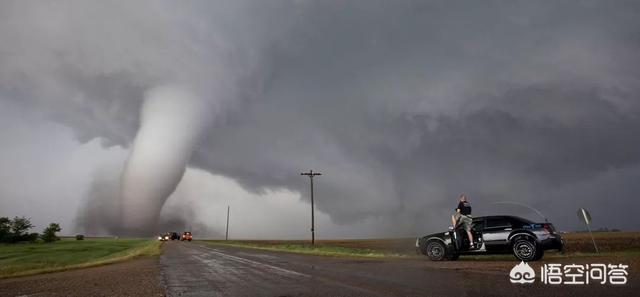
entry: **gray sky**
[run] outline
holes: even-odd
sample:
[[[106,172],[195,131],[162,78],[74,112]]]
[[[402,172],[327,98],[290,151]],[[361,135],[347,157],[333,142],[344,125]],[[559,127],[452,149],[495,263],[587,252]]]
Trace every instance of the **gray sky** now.
[[[140,125],[140,112],[150,89],[177,84],[204,102],[206,116],[197,116],[199,140],[188,148],[190,161],[180,184],[161,210],[164,225],[188,224],[214,236],[223,233],[226,205],[232,205],[234,234],[245,238],[291,238],[308,236],[308,180],[298,174],[310,168],[324,173],[315,181],[320,237],[409,236],[445,228],[459,193],[468,194],[476,215],[509,213],[539,220],[535,214],[520,207],[491,204],[506,200],[533,205],[564,231],[581,228],[575,213],[580,206],[590,210],[596,226],[634,230],[640,228],[635,212],[640,206],[634,196],[640,187],[640,5],[632,1],[556,1],[542,4],[522,1],[191,1],[186,4],[169,1],[64,1],[48,2],[4,1],[0,3],[0,183],[0,216],[26,215],[32,217],[39,229],[51,221],[60,221],[65,232],[110,233],[109,223],[117,219],[121,174]],[[175,129],[164,132],[177,137],[197,132]]]

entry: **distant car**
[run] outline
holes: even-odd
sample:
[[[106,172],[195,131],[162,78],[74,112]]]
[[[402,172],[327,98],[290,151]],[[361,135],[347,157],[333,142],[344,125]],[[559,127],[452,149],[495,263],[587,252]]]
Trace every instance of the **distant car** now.
[[[180,238],[180,237],[177,232],[171,232],[170,235],[170,239],[173,240],[179,240]]]
[[[516,258],[523,261],[534,261],[542,258],[545,250],[554,250],[564,251],[564,240],[551,223],[535,223],[526,219],[514,216],[486,216],[473,218],[472,227],[475,248],[471,249],[466,231],[459,228],[451,228],[447,231],[428,235],[416,239],[416,249],[421,253],[428,256],[432,260],[457,260],[461,254],[484,254],[513,253]]]
[[[182,234],[181,241],[186,241],[184,240],[190,241],[192,240],[192,236],[191,232],[183,232]]]
[[[168,241],[170,239],[170,235],[168,233],[166,234],[161,234],[158,236],[158,240],[161,241]]]

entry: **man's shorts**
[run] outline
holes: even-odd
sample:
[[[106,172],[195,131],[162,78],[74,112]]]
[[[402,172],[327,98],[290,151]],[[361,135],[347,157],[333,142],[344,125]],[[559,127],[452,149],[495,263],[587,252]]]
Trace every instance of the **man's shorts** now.
[[[471,230],[472,220],[471,216],[463,215],[461,215],[459,221],[460,219],[459,225],[467,231],[469,231]]]

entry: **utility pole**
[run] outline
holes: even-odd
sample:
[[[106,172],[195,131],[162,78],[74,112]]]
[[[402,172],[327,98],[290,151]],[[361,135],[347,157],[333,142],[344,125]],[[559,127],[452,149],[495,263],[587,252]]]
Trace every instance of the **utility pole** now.
[[[311,225],[312,241],[312,245],[316,244],[315,243],[314,224],[314,207],[313,180],[314,176],[318,176],[322,174],[320,173],[314,172],[311,170],[307,173],[301,173],[301,175],[309,176],[310,180],[310,184],[311,200]]]
[[[228,206],[227,217],[226,226],[226,230],[225,241],[229,240],[228,239],[228,235],[229,221],[230,206]]]

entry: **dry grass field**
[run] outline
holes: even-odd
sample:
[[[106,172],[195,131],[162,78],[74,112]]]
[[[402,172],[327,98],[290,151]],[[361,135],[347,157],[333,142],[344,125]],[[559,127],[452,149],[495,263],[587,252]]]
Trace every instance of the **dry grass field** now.
[[[397,239],[361,239],[353,240],[349,239],[339,240],[316,240],[316,246],[323,247],[342,248],[346,251],[350,250],[361,251],[365,250],[380,254],[411,256],[416,255],[415,246],[415,238],[401,238]],[[619,253],[628,254],[634,256],[640,256],[640,232],[594,232],[593,235],[600,252],[605,254],[614,253],[621,254]],[[594,248],[590,236],[588,232],[572,232],[563,234],[566,244],[566,254],[589,254],[594,252]],[[274,248],[283,247],[283,251],[298,247],[309,245],[309,240],[241,240],[239,241],[231,241],[232,244],[243,245],[255,247]],[[223,241],[213,241],[217,243],[226,243]]]
[[[457,270],[464,269],[504,272],[512,268],[516,260],[513,255],[508,254],[496,255],[462,255],[459,261],[429,261],[422,255],[417,254],[415,248],[415,238],[400,238],[398,239],[317,240],[316,245],[312,247],[308,240],[270,240],[214,241],[205,241],[210,244],[224,244],[277,251],[333,256],[361,256],[365,257],[418,260],[427,266],[436,268]],[[598,232],[592,233],[601,253],[596,254],[589,233],[578,232],[563,233],[566,243],[566,253],[551,251],[546,252],[544,258],[535,264],[536,269],[544,263],[581,264],[596,263],[622,263],[629,266],[629,270],[634,273],[640,272],[640,232]]]
[[[640,232],[594,232],[593,236],[600,251],[603,252],[616,252],[633,251],[640,252]],[[588,232],[572,232],[563,235],[566,242],[566,250],[568,253],[577,252],[593,252],[594,249],[591,238]]]

